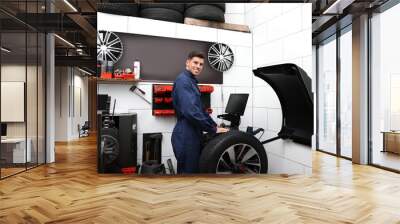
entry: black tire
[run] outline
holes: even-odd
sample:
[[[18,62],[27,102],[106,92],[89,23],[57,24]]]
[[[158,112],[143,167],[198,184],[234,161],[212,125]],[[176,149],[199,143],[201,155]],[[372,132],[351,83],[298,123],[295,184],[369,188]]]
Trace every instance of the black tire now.
[[[125,3],[98,3],[97,6],[98,12],[101,12],[113,14],[128,16],[138,16],[138,6],[137,4]]]
[[[160,20],[166,21],[179,23],[183,23],[183,15],[177,11],[175,10],[160,8],[146,8],[148,9],[144,9],[140,10],[140,17],[151,19]]]
[[[233,169],[225,169],[234,173],[267,173],[268,169],[268,162],[267,155],[263,146],[260,141],[253,136],[247,133],[239,131],[230,131],[216,137],[207,144],[202,151],[199,163],[199,167],[200,173],[217,173],[217,169],[222,172],[226,167],[230,167]],[[234,151],[235,163],[229,162],[233,160],[226,161],[228,166],[226,166],[219,161],[227,156],[228,156],[227,151],[231,146]],[[254,165],[259,163],[259,166]]]
[[[209,5],[196,5],[186,9],[185,13],[185,17],[213,21],[219,22],[223,22],[225,21],[224,16],[224,12],[219,8],[215,6]]]
[[[114,3],[131,3],[134,1],[130,0],[110,0],[107,2]]]
[[[185,3],[185,8],[187,9],[193,6],[200,5],[210,5],[215,6],[219,8],[225,13],[226,9],[226,7],[225,3],[187,3],[186,5]]]
[[[156,175],[165,174],[165,168],[164,164],[159,164],[157,160],[150,160],[143,162],[143,163],[140,170],[140,174],[143,175]]]
[[[140,9],[155,8],[161,8],[174,10],[180,12],[182,14],[184,13],[185,9],[185,4],[181,3],[182,4],[172,3],[143,3],[140,5]]]
[[[102,160],[103,165],[109,165],[116,161],[119,155],[119,147],[118,134],[118,130],[115,128],[102,128],[101,131],[100,140],[100,144]]]

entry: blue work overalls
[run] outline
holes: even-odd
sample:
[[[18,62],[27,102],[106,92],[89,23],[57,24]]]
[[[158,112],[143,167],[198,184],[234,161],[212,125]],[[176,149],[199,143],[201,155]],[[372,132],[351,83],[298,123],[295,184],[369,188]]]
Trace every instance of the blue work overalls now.
[[[177,160],[177,169],[178,173],[194,173],[198,172],[198,166],[202,144],[202,135],[203,131],[215,134],[217,125],[205,111],[202,104],[197,80],[191,72],[185,70],[184,72],[180,73],[174,83],[172,95],[174,108],[177,116],[177,122],[174,128],[171,139],[174,153]]]

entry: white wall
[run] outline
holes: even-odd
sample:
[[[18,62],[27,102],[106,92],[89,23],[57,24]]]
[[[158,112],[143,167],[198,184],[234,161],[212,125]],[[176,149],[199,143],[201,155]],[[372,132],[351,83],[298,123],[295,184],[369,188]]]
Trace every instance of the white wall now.
[[[281,126],[281,114],[279,102],[271,88],[263,81],[255,80],[252,71],[255,58],[258,62],[266,63],[259,59],[260,54],[254,54],[253,49],[263,44],[268,44],[269,39],[263,40],[259,35],[257,45],[253,44],[254,34],[216,29],[133,17],[129,17],[98,13],[98,29],[111,31],[159,36],[224,43],[230,46],[235,54],[235,60],[232,68],[223,74],[223,85],[214,85],[215,90],[211,95],[211,106],[214,112],[212,116],[219,124],[222,120],[217,120],[216,115],[223,113],[230,93],[249,93],[250,97],[247,106],[240,128],[244,129],[248,126],[264,127],[267,131],[263,138],[276,136]],[[143,133],[152,132],[163,132],[162,153],[163,161],[171,157],[176,165],[170,141],[173,128],[175,124],[175,118],[163,118],[151,116],[151,105],[129,91],[130,85],[98,84],[98,94],[108,94],[112,96],[112,101],[117,98],[116,112],[138,112],[138,162],[141,163],[142,155],[142,143]],[[295,144],[289,141],[274,142],[274,147],[266,145],[269,158],[269,173],[311,173],[311,153],[308,147]],[[309,68],[311,68],[311,7],[309,13],[309,53],[304,46],[304,51],[296,50],[295,60],[304,60],[304,65],[308,65],[306,56],[309,56]],[[245,12],[247,4],[227,4],[227,14],[235,14],[238,19],[241,15],[247,21],[251,11]],[[298,20],[302,21],[302,13],[308,9],[302,5],[296,4],[301,13],[294,17],[288,12],[281,16],[281,21],[285,18]],[[293,31],[294,38],[302,38],[301,46],[308,44],[305,29],[304,32]],[[151,83],[141,83],[137,85],[144,90],[149,100],[151,100]],[[269,51],[268,54],[283,54],[280,48],[279,52]],[[237,23],[228,16],[225,22]],[[264,12],[260,10],[256,13],[260,18]],[[283,39],[289,42],[290,35],[286,35]],[[282,6],[278,8],[279,12],[286,7]],[[266,61],[272,64],[280,61]],[[286,49],[285,54],[289,54],[290,49]],[[287,61],[293,58],[286,56]],[[184,62],[182,62],[182,71],[184,68]],[[299,28],[303,30],[302,23]],[[271,6],[276,4],[265,4]],[[259,7],[255,5],[254,9]]]
[[[245,14],[246,22],[249,26],[253,34],[253,68],[285,63],[293,63],[304,69],[312,79],[312,52],[311,23],[311,4],[276,4],[252,3],[250,4],[245,4]],[[312,170],[312,160],[311,147],[306,146],[294,143],[290,140],[278,140],[265,145],[268,156],[270,168],[269,173],[296,173],[311,174]],[[261,79],[254,77],[253,80],[254,102],[254,126],[266,128],[267,132],[262,139],[267,139],[276,136],[280,129],[282,121],[282,114],[279,101],[273,89]]]
[[[226,4],[225,19],[225,23],[238,24],[242,25],[246,25],[245,16],[245,4],[243,3],[228,3],[230,4]]]
[[[88,120],[88,79],[80,71],[75,68],[69,67],[56,67],[55,72],[56,74],[55,79],[55,141],[68,141],[79,138],[78,128],[78,124],[83,125],[84,122]],[[77,99],[79,89],[81,95],[80,99],[81,101],[82,117],[79,112],[79,108],[76,107],[77,103],[79,106],[78,97]]]
[[[68,110],[69,106],[68,101],[69,100],[68,89],[69,82],[68,69],[67,67],[56,67],[55,70],[55,141],[68,141],[68,125],[67,121],[68,115]]]

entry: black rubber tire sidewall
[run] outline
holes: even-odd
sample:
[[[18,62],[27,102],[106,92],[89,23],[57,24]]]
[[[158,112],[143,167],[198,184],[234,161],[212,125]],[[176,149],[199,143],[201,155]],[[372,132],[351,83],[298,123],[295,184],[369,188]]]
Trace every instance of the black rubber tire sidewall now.
[[[115,128],[102,128],[101,131],[100,140],[102,140],[102,136],[111,136],[117,140],[116,144],[117,146],[117,150],[116,148],[117,154],[116,158],[112,161],[108,163],[103,162],[104,165],[108,165],[118,160],[118,157],[120,153],[119,145],[119,141],[118,130]],[[100,156],[105,156],[103,155],[102,155]],[[104,161],[104,158],[103,159]]]
[[[193,6],[200,5],[208,5],[215,6],[219,8],[225,13],[226,9],[226,7],[225,3],[186,3],[185,5],[185,9],[187,9]]]
[[[140,9],[157,8],[162,8],[174,10],[179,12],[182,14],[184,13],[185,9],[185,4],[181,3],[143,3],[140,5]]]
[[[134,1],[130,0],[108,0],[108,2],[113,3],[131,3]]]
[[[199,166],[200,173],[215,173],[219,158],[226,149],[231,146],[240,143],[244,143],[252,146],[257,152],[260,158],[261,166],[260,173],[267,173],[268,169],[268,162],[267,155],[263,146],[260,141],[253,136],[244,132],[238,131],[230,131],[218,136],[209,142],[203,149],[200,157]]]
[[[97,5],[97,11],[106,13],[119,15],[130,16],[138,16],[139,12],[139,9],[137,4],[125,3],[100,3],[98,4]]]
[[[183,23],[183,15],[177,11],[169,9],[159,8],[148,8],[146,9],[140,10],[140,17],[151,19],[166,21],[179,23]]]
[[[197,19],[213,21],[219,22],[223,22],[225,21],[224,17],[224,13],[220,8],[210,5],[196,5],[189,8],[185,11],[185,17],[193,18]]]

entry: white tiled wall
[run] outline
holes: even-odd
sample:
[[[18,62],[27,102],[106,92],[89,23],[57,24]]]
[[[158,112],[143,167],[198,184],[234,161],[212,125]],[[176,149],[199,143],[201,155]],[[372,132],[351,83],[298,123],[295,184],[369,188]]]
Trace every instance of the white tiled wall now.
[[[260,67],[277,64],[288,63],[294,63],[304,69],[311,78],[312,73],[311,30],[311,4],[271,4],[254,3],[245,5],[245,19],[253,34],[253,69]],[[312,160],[311,147],[300,145],[288,140],[278,140],[265,145],[269,160],[269,173],[294,173],[311,174]],[[280,129],[282,124],[282,114],[279,100],[271,87],[259,78],[255,77],[253,81],[254,104],[253,117],[253,125],[257,127],[264,127],[267,131],[262,138],[263,140],[276,136]]]
[[[245,13],[245,4],[243,3],[229,3],[231,4],[226,4],[225,18],[225,22],[228,23],[235,24],[246,25],[245,16],[244,11]]]
[[[230,46],[236,55],[233,67],[227,72],[223,74],[224,85],[214,85],[215,89],[211,96],[211,106],[214,111],[212,115],[213,119],[218,123],[222,122],[215,116],[223,113],[229,97],[230,93],[248,93],[252,95],[252,87],[253,83],[252,78],[252,38],[251,34],[182,24],[132,17],[115,16],[107,14],[98,13],[98,29],[111,31],[178,38],[194,40],[226,43]],[[171,157],[176,169],[176,163],[173,152],[171,142],[171,134],[176,121],[175,117],[158,117],[152,116],[151,105],[133,93],[128,90],[132,85],[114,84],[99,84],[98,94],[108,94],[112,96],[112,101],[117,98],[116,113],[121,113],[134,112],[138,114],[138,163],[142,163],[142,147],[143,133],[162,132],[163,136],[162,145],[162,160],[165,161]],[[248,107],[241,123],[242,129],[252,124],[252,97],[250,96],[248,103]],[[151,102],[152,83],[141,83],[137,86],[146,92],[146,98]],[[235,8],[227,8],[236,13],[240,12],[243,17],[244,8],[239,7]],[[114,26],[110,25],[117,23],[120,25]]]
[[[251,29],[253,33],[247,33],[209,28],[131,17],[116,16],[98,13],[98,29],[103,30],[178,38],[214,42],[221,42],[229,45],[235,53],[235,59],[233,67],[223,74],[223,85],[214,85],[214,91],[211,96],[212,117],[218,123],[223,122],[216,118],[217,114],[223,113],[231,93],[249,93],[250,95],[245,113],[240,126],[242,130],[249,126],[263,127],[267,130],[262,139],[274,138],[281,127],[282,117],[279,101],[274,91],[262,80],[253,76],[252,69],[266,65],[294,61],[302,67],[311,68],[311,52],[311,5],[306,7],[302,4],[292,4],[288,6],[281,4],[260,4],[226,3],[226,23],[247,24]],[[122,102],[117,103],[116,112],[138,112],[138,126],[139,132],[138,141],[138,162],[141,163],[142,155],[142,141],[143,133],[152,132],[163,132],[162,150],[163,162],[170,157],[177,168],[170,141],[172,130],[176,122],[174,118],[163,118],[151,116],[151,105],[129,91],[130,85],[113,85],[100,84],[98,93],[107,93]],[[311,155],[308,148],[289,141],[278,141],[265,145],[269,158],[269,173],[297,173],[306,174],[311,173]],[[281,30],[275,31],[270,28],[270,24],[276,19],[286,22],[285,19],[296,20],[297,25],[290,26],[290,30]],[[147,98],[151,101],[151,83],[142,83],[138,86],[145,91]],[[291,49],[284,44],[291,45],[300,44],[300,49]],[[309,25],[305,25],[307,17]],[[305,47],[309,41],[309,48]],[[294,40],[295,44],[289,41]]]

